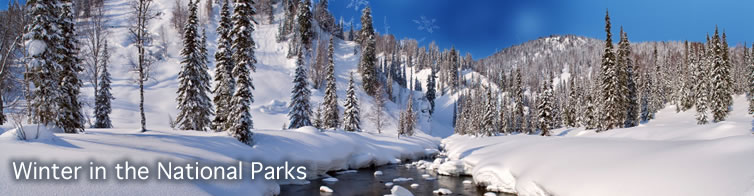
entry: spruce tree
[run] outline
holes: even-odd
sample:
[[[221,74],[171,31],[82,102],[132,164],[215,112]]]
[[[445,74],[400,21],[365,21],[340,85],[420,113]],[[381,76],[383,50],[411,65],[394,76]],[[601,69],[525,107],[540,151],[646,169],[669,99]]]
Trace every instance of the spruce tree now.
[[[642,89],[640,96],[640,122],[646,122],[652,119],[654,114],[652,111],[652,101],[653,93],[652,95],[653,90],[651,89],[656,88],[653,84],[651,75],[649,70],[645,70],[640,78],[640,89]]]
[[[711,80],[711,103],[710,108],[713,115],[713,122],[718,122],[723,121],[727,118],[730,95],[728,83],[729,71],[727,66],[725,65],[723,48],[717,28],[713,36],[711,46],[712,50],[711,55],[712,55],[711,68],[712,71]]]
[[[602,107],[601,111],[602,113],[600,121],[601,127],[599,127],[598,131],[604,131],[618,127],[623,123],[622,117],[626,111],[621,109],[622,98],[619,85],[620,81],[616,59],[613,49],[610,28],[610,19],[608,13],[606,12],[605,20],[606,24],[605,28],[606,34],[605,49],[602,57],[600,81],[602,97]]]
[[[416,115],[413,111],[413,92],[410,92],[409,95],[407,102],[406,108],[400,115],[398,137],[403,136],[411,136],[414,134],[414,130],[416,122]]]
[[[576,109],[578,106],[578,98],[577,91],[576,87],[574,83],[574,77],[570,77],[569,80],[569,88],[568,101],[566,104],[564,115],[564,122],[567,127],[578,127],[578,122],[576,118],[577,113]]]
[[[364,91],[370,96],[374,96],[377,91],[377,80],[378,78],[376,72],[376,38],[372,24],[371,7],[367,7],[363,10],[361,20],[362,26],[361,35],[359,36],[362,46],[362,52],[359,64],[359,68],[361,72],[362,78],[362,83]]]
[[[339,113],[337,97],[336,80],[334,70],[334,44],[332,36],[330,39],[327,58],[328,58],[328,64],[326,69],[327,75],[327,82],[326,86],[324,99],[323,104],[324,104],[323,119],[323,127],[326,129],[334,129],[339,127]]]
[[[634,67],[632,59],[630,58],[631,54],[630,43],[627,34],[623,32],[621,27],[621,41],[619,47],[618,55],[625,71],[626,92],[622,93],[626,96],[625,99],[625,111],[626,111],[624,123],[623,127],[633,127],[639,125],[639,103],[637,89],[635,79]]]
[[[255,43],[251,36],[254,29],[254,20],[252,16],[255,14],[251,0],[236,0],[234,12],[231,18],[233,24],[233,28],[231,32],[232,41],[231,52],[233,50],[232,59],[235,64],[232,73],[236,83],[236,88],[231,103],[232,110],[229,115],[232,125],[230,128],[230,134],[242,142],[248,144],[253,144],[252,135],[253,123],[250,111],[250,104],[254,101],[253,96],[251,91],[254,87],[252,82],[251,73],[255,71],[256,60],[254,54]]]
[[[344,105],[345,109],[343,117],[343,125],[345,131],[357,132],[361,132],[360,123],[359,106],[358,99],[356,93],[354,81],[352,72],[349,82],[349,86],[346,92],[346,101]]]
[[[81,112],[81,106],[78,97],[82,83],[78,77],[78,73],[82,71],[81,61],[78,57],[78,45],[76,36],[75,23],[70,2],[63,2],[62,4],[58,27],[61,29],[62,37],[62,44],[55,44],[62,46],[57,49],[61,55],[60,64],[62,67],[60,74],[60,93],[58,101],[59,110],[57,125],[67,133],[76,133],[84,131],[84,118]]]
[[[311,126],[312,124],[310,118],[311,112],[312,114],[311,107],[309,101],[311,92],[308,88],[308,85],[303,57],[302,53],[298,53],[297,65],[293,82],[294,84],[292,91],[291,101],[289,105],[290,110],[288,114],[289,120],[289,129],[295,129],[306,126]]]
[[[436,88],[435,90],[436,82],[436,73],[434,67],[431,67],[431,73],[429,77],[427,79],[427,84],[426,88],[427,90],[425,96],[429,103],[430,103],[429,113],[431,116],[434,112],[435,103],[436,95]]]
[[[6,121],[6,117],[3,110],[4,110],[3,101],[2,95],[0,95],[0,125],[3,125]]]
[[[298,23],[298,29],[300,34],[300,38],[305,50],[301,51],[311,51],[312,41],[314,34],[312,27],[311,1],[305,0],[300,2],[298,10],[298,17],[297,15]]]
[[[496,127],[495,124],[497,111],[496,110],[496,104],[490,88],[487,89],[486,98],[487,98],[485,102],[484,113],[483,120],[481,121],[482,125],[482,129],[483,129],[479,135],[490,136],[496,135],[495,134],[496,130],[495,132]]]
[[[707,112],[709,101],[709,96],[708,92],[710,91],[709,87],[710,79],[709,77],[710,61],[707,55],[695,55],[695,59],[703,58],[699,64],[696,67],[694,71],[694,76],[697,80],[695,88],[695,96],[696,118],[698,124],[706,124],[708,121]],[[703,53],[709,53],[711,50],[704,50],[703,46]]]
[[[754,114],[754,59],[751,59],[747,65],[746,64],[748,75],[748,89],[749,109],[749,114]],[[752,44],[752,55],[750,56],[754,57],[754,44]]]
[[[552,112],[553,108],[552,107],[553,96],[552,89],[551,85],[552,77],[550,79],[543,82],[542,91],[538,97],[539,103],[537,107],[538,115],[538,127],[540,130],[540,136],[549,136],[551,135],[550,131],[553,119]]]
[[[525,116],[524,115],[524,94],[523,96],[524,90],[522,84],[521,74],[520,69],[516,69],[515,77],[515,81],[513,89],[514,103],[514,109],[512,118],[513,122],[512,128],[513,127],[515,131],[520,133],[523,132],[523,125]]]
[[[112,110],[111,107],[111,100],[114,99],[110,91],[111,89],[111,76],[108,71],[108,60],[110,56],[108,50],[107,42],[105,42],[104,45],[102,56],[101,72],[99,76],[99,83],[97,91],[97,97],[95,97],[95,114],[96,120],[93,128],[112,128],[112,124],[109,116]]]
[[[216,108],[216,114],[212,122],[212,128],[216,131],[224,131],[228,129],[232,126],[230,113],[233,107],[231,102],[235,88],[235,81],[232,73],[234,66],[231,47],[233,41],[230,32],[232,25],[230,17],[230,6],[228,0],[225,0],[220,13],[220,20],[217,29],[217,49],[214,56],[215,58],[215,87],[213,90],[214,96],[213,101]]]
[[[197,14],[197,4],[189,0],[189,18],[184,28],[183,39],[183,49],[181,50],[182,62],[181,70],[178,75],[179,84],[176,99],[179,112],[176,121],[180,129],[185,130],[189,130],[204,131],[208,130],[211,124],[210,118],[213,112],[211,101],[208,95],[210,91],[210,77],[208,71],[206,50],[204,44],[204,36],[199,37],[197,26],[198,19]]]
[[[584,102],[586,102],[586,107],[584,113],[585,117],[584,118],[584,125],[586,130],[594,129],[598,128],[599,123],[597,117],[598,116],[595,105],[595,101],[593,98],[593,94],[592,89],[588,89],[585,94],[585,98]]]

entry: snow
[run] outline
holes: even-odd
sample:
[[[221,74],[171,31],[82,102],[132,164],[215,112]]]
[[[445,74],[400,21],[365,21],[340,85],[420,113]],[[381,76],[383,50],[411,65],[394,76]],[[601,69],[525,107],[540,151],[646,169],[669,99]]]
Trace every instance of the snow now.
[[[333,191],[332,189],[326,186],[320,186],[319,191],[320,189],[320,192],[328,193],[332,193]]]
[[[487,192],[482,195],[484,196],[497,196],[497,194],[493,192]]]
[[[391,196],[413,196],[413,194],[407,189],[403,187],[396,185],[391,188]]]
[[[333,183],[338,181],[338,179],[333,177],[330,177],[322,179],[322,181],[327,182]]]
[[[470,180],[465,180],[461,182],[464,184],[472,184],[472,181]]]
[[[374,176],[379,176],[383,175],[383,172],[381,171],[375,171],[374,174]]]
[[[452,194],[452,191],[448,190],[450,189],[442,188],[437,189],[439,190],[434,190],[433,192],[434,194],[443,195],[448,195]]]
[[[419,184],[415,183],[414,183],[410,185],[411,188],[415,188],[414,189],[419,187]]]
[[[476,138],[455,135],[445,139],[443,143],[450,161],[443,163],[437,173],[448,175],[466,173],[471,174],[477,184],[487,187],[488,191],[515,193],[521,195],[688,195],[754,195],[752,182],[754,159],[754,138],[751,132],[751,116],[746,113],[748,102],[744,96],[736,96],[728,121],[696,126],[693,110],[676,113],[674,106],[669,106],[659,112],[656,119],[634,128],[617,129],[595,134],[594,130],[572,129],[555,130],[560,136],[548,137],[521,135]]]
[[[339,171],[335,173],[338,174],[345,174],[352,173],[356,173],[359,171],[355,170],[346,170],[344,171]]]
[[[391,187],[395,184],[392,182],[388,182],[384,184],[386,185],[384,186],[389,187]]]
[[[393,182],[402,182],[413,181],[413,178],[406,178],[401,177],[393,179]]]
[[[39,40],[33,39],[35,40],[31,40],[26,43],[27,45],[28,54],[29,56],[33,56],[38,55],[42,53],[46,50],[47,46],[45,42],[41,40]]]

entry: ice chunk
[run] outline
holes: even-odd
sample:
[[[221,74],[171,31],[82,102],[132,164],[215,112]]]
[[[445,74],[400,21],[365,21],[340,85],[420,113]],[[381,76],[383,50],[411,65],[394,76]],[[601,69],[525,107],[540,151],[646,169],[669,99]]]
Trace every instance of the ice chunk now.
[[[397,186],[393,186],[393,188],[391,190],[391,196],[413,196],[413,194],[408,190],[403,187],[396,185]]]
[[[375,171],[374,174],[374,176],[379,176],[383,175],[383,172],[381,171]]]
[[[441,189],[435,190],[432,192],[439,195],[448,195],[452,194],[452,191],[448,190],[450,189],[443,188],[439,188]]]
[[[320,186],[320,192],[331,193],[334,191],[330,188],[326,186]]]
[[[397,178],[393,179],[393,182],[400,182],[413,181],[413,178],[407,178],[399,177],[401,178]]]
[[[337,178],[331,177],[327,177],[329,178],[325,178],[321,181],[328,182],[337,182],[338,180]]]

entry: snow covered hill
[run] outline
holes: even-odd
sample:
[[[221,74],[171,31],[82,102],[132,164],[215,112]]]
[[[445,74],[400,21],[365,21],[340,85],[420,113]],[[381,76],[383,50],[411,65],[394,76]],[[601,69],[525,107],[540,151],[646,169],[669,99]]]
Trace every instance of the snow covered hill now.
[[[656,119],[634,128],[616,129],[600,133],[582,129],[558,129],[559,136],[548,137],[520,135],[477,138],[455,135],[442,141],[450,161],[438,166],[441,173],[452,174],[463,173],[473,175],[475,183],[486,186],[488,190],[513,193],[520,195],[679,195],[754,195],[753,179],[754,169],[754,137],[751,132],[752,117],[746,111],[748,102],[744,96],[737,96],[729,119],[723,122],[697,126],[694,117],[694,109],[676,114],[674,106],[669,106],[659,112]]]

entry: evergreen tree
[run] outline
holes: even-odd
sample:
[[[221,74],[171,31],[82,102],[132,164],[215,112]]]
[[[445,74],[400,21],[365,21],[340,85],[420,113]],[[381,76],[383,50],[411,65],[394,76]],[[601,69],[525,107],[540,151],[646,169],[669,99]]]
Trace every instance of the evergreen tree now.
[[[552,81],[552,76],[550,79],[543,82],[542,91],[538,97],[539,103],[537,107],[538,115],[538,127],[541,131],[540,136],[549,136],[551,135],[550,131],[553,119],[552,112],[553,108],[552,107],[553,96],[551,83]]]
[[[633,61],[630,59],[631,54],[630,43],[627,34],[623,31],[621,26],[621,39],[618,52],[619,62],[621,62],[622,66],[625,70],[625,87],[627,92],[623,93],[626,97],[625,98],[626,103],[625,108],[626,113],[623,127],[633,127],[639,125],[639,104],[636,85]]]
[[[255,13],[251,0],[236,0],[234,12],[231,18],[233,24],[233,28],[231,32],[232,42],[231,51],[233,51],[232,60],[235,64],[232,73],[236,83],[236,88],[231,103],[232,110],[229,114],[231,121],[230,134],[242,142],[248,144],[252,144],[253,142],[251,129],[253,129],[253,123],[250,111],[250,105],[254,100],[251,92],[254,88],[250,72],[254,72],[256,60],[254,54],[255,43],[252,37],[254,19],[252,17]]]
[[[495,132],[496,127],[495,124],[497,111],[496,110],[496,106],[495,101],[491,93],[491,91],[488,87],[486,97],[487,98],[485,103],[483,120],[481,121],[482,125],[482,129],[483,129],[479,135],[490,136],[496,135],[495,134],[496,130]]]
[[[723,67],[721,77],[722,75],[723,87],[724,93],[722,97],[723,98],[723,102],[726,106],[726,111],[729,112],[731,111],[727,109],[733,104],[732,96],[733,94],[733,82],[731,76],[732,62],[731,64],[729,53],[729,47],[727,41],[727,37],[725,31],[723,31],[722,36],[721,56],[723,63]],[[726,115],[727,117],[727,112]]]
[[[435,90],[436,82],[436,74],[435,70],[432,66],[431,69],[431,73],[429,77],[427,79],[427,88],[426,86],[427,91],[425,96],[430,104],[429,114],[432,115],[434,112],[435,103],[436,95],[436,88]]]
[[[450,63],[448,71],[448,75],[450,78],[450,84],[449,86],[454,93],[457,89],[458,91],[459,83],[459,72],[458,74],[460,62],[459,64],[458,54],[454,46],[452,46],[449,55],[449,63]]]
[[[339,127],[339,112],[337,98],[336,80],[334,72],[334,44],[333,39],[331,36],[328,51],[328,63],[326,73],[327,71],[327,81],[324,98],[323,125],[324,129],[334,129]]]
[[[323,129],[323,124],[322,113],[323,113],[321,104],[319,104],[314,112],[312,123],[311,127],[312,126],[318,129]]]
[[[109,116],[112,110],[111,107],[111,100],[114,99],[110,91],[111,89],[111,76],[108,71],[108,60],[110,56],[108,51],[107,42],[105,42],[104,45],[102,56],[101,72],[99,76],[100,77],[99,81],[97,97],[95,99],[95,114],[96,120],[93,128],[112,128],[111,120],[110,120]]]
[[[178,104],[177,108],[179,111],[176,121],[180,129],[203,131],[207,130],[211,124],[210,117],[213,113],[212,104],[207,93],[210,92],[210,77],[208,72],[206,51],[203,40],[204,36],[200,38],[197,31],[197,11],[198,5],[192,1],[189,1],[189,18],[184,28],[183,39],[184,46],[181,53],[183,59],[181,63],[181,70],[178,75],[179,83],[176,100]]]
[[[213,129],[217,131],[224,131],[228,129],[232,126],[230,113],[233,107],[231,102],[235,88],[235,81],[232,73],[234,66],[231,47],[233,39],[230,34],[232,23],[230,17],[230,6],[228,0],[225,0],[220,15],[220,20],[217,29],[217,49],[215,53],[215,87],[213,90],[214,96],[213,101],[216,107],[216,114],[212,122]]]
[[[515,104],[514,109],[514,113],[512,118],[514,122],[513,127],[515,131],[520,133],[523,132],[523,124],[525,116],[524,115],[524,94],[523,96],[524,90],[522,84],[520,69],[516,69],[515,77],[515,81],[513,89],[514,103]]]
[[[576,118],[577,113],[576,109],[578,106],[578,98],[577,91],[576,87],[574,83],[574,77],[570,77],[569,80],[569,87],[570,89],[568,97],[568,103],[566,103],[566,111],[562,114],[564,114],[564,122],[567,127],[578,127],[578,122]]]
[[[400,118],[399,123],[400,125],[398,133],[398,137],[403,136],[411,136],[414,134],[414,130],[416,122],[416,115],[413,111],[413,92],[410,92],[409,95],[407,105],[405,110],[400,114]]]
[[[709,58],[704,55],[706,57],[700,57],[700,55],[695,55],[695,59],[703,58],[702,62],[699,63],[694,71],[694,76],[697,80],[695,88],[695,96],[696,118],[698,124],[705,124],[708,122],[707,111],[709,102],[708,97],[710,79],[708,74],[710,67],[710,63]],[[711,51],[706,49],[703,53],[708,53]]]
[[[82,83],[78,77],[78,73],[82,71],[81,61],[78,57],[78,42],[77,42],[74,17],[72,13],[70,2],[63,2],[61,9],[62,13],[59,17],[59,22],[58,26],[61,30],[62,36],[62,44],[55,43],[63,47],[57,47],[61,56],[60,63],[62,67],[59,80],[60,84],[60,93],[58,101],[59,112],[57,122],[58,126],[63,129],[65,133],[76,133],[84,131],[84,118],[81,112],[81,106],[78,97]]]
[[[598,128],[598,124],[599,124],[597,117],[597,113],[593,97],[593,93],[591,89],[586,92],[585,98],[586,106],[584,113],[585,113],[584,122],[585,129],[589,130],[590,129],[594,129]]]
[[[750,62],[745,66],[749,69],[747,71],[748,73],[748,88],[749,108],[749,114],[754,114],[754,59],[751,60],[747,62]],[[754,44],[752,44],[752,55],[750,56],[754,57],[754,48]]]
[[[646,122],[653,118],[654,113],[652,111],[652,102],[651,104],[653,88],[655,88],[652,82],[652,78],[648,70],[645,70],[640,79],[640,88],[642,89],[640,99],[640,122]]]
[[[375,96],[377,84],[376,65],[376,38],[372,24],[371,7],[367,7],[363,10],[361,19],[362,27],[361,34],[359,38],[362,44],[362,53],[359,64],[359,68],[361,72],[363,88],[366,93],[371,96]]]
[[[713,115],[713,121],[716,122],[724,121],[728,114],[728,110],[730,95],[729,87],[728,85],[729,69],[725,64],[723,47],[717,29],[717,27],[713,36],[711,46],[712,50],[711,54],[712,56],[711,69],[712,71],[711,80],[711,100],[710,108]]]
[[[294,84],[292,91],[291,101],[289,105],[290,110],[288,114],[289,120],[290,120],[288,129],[295,129],[306,126],[311,126],[310,116],[312,112],[309,101],[311,92],[308,88],[308,84],[307,80],[306,73],[304,66],[303,54],[299,52],[297,60],[297,65],[293,82]]]
[[[349,82],[349,86],[346,92],[346,101],[345,106],[344,104],[345,109],[343,117],[343,122],[344,130],[354,132],[361,132],[360,123],[359,106],[358,99],[356,93],[355,86],[353,78],[353,72],[351,75]]]
[[[616,64],[616,58],[613,50],[612,35],[610,31],[610,19],[608,13],[606,12],[605,20],[606,24],[605,29],[607,35],[606,38],[606,44],[602,58],[600,79],[601,81],[602,104],[600,124],[602,125],[597,131],[604,131],[618,127],[622,124],[625,110],[622,110],[621,103],[623,99],[620,90],[620,83],[619,68]]]
[[[298,10],[298,17],[297,15],[298,23],[298,28],[300,35],[301,42],[306,50],[304,51],[311,51],[312,41],[314,34],[312,27],[311,1],[305,0],[300,2]]]

